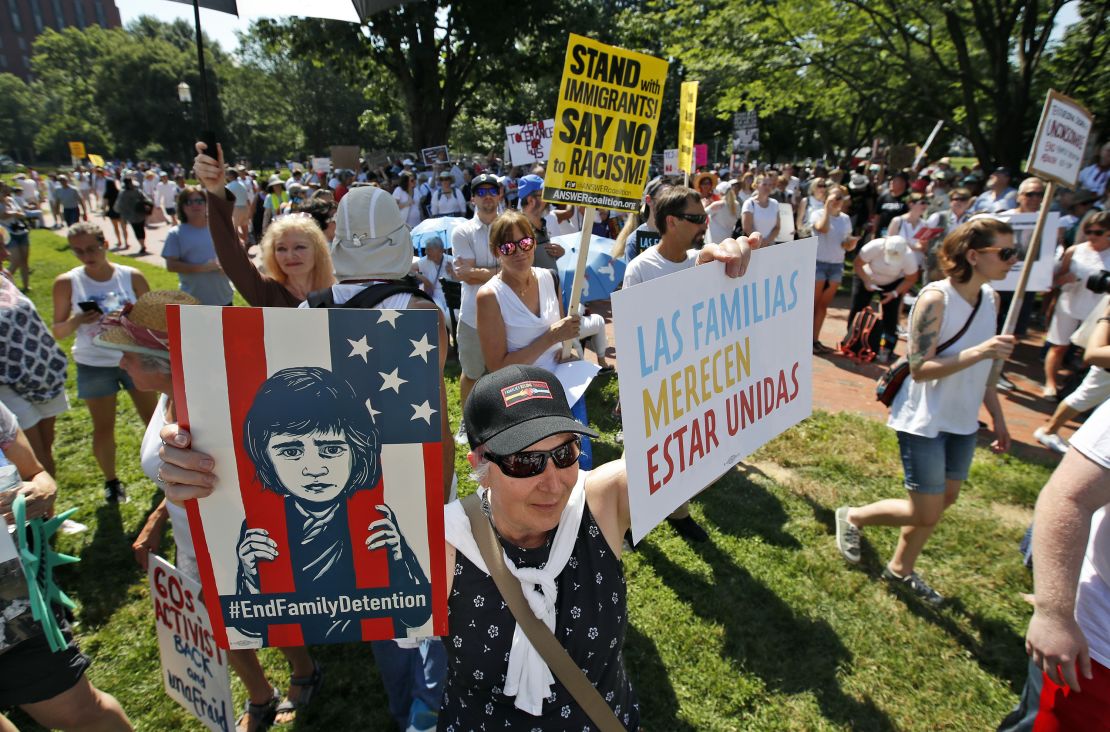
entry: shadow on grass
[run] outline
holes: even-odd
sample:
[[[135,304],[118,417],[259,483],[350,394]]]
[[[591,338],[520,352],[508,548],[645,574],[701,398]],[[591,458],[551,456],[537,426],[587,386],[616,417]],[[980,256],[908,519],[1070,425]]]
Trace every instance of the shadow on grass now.
[[[731,472],[700,495],[698,500],[706,517],[724,532],[737,537],[760,536],[769,544],[783,548],[800,549],[801,545],[796,538],[782,529],[788,520],[788,516],[779,498],[763,486],[776,482],[761,470],[751,465],[741,463],[735,472]],[[768,482],[762,484],[753,480],[757,476]]]
[[[124,528],[118,506],[103,504],[96,509],[95,533],[91,543],[80,552],[81,563],[75,566],[79,569],[71,573],[63,579],[62,586],[79,598],[82,605],[81,615],[82,623],[89,626],[97,627],[109,621],[116,609],[129,602],[128,592],[141,570],[135,562],[131,548],[132,536]],[[142,517],[145,524],[146,512]]]
[[[625,661],[640,703],[641,719],[646,728],[671,732],[696,732],[696,728],[678,718],[680,705],[670,680],[669,673],[659,654],[654,640],[637,629],[634,624],[628,623],[624,648]]]
[[[770,589],[732,561],[730,557],[709,541],[692,547],[713,571],[713,578],[704,579],[686,570],[650,543],[644,543],[642,552],[660,578],[699,616],[722,627],[725,633],[724,650],[737,664],[759,677],[769,690],[786,695],[812,694],[826,719],[853,729],[895,730],[894,724],[882,710],[869,700],[857,700],[843,691],[837,678],[839,670],[853,661],[853,657],[827,622],[800,616]]]

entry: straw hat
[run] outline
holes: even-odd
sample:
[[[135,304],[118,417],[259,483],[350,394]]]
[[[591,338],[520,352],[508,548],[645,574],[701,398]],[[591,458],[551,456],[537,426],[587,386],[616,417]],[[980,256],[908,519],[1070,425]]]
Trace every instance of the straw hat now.
[[[708,172],[703,172],[694,176],[692,180],[692,186],[694,190],[698,190],[702,181],[705,179],[709,179],[713,187],[715,188],[718,182],[718,177],[716,173]]]
[[[136,302],[127,306],[118,314],[102,319],[102,330],[94,338],[95,343],[106,348],[169,359],[169,342],[166,313],[166,305],[199,305],[199,301],[189,294],[175,290],[148,292],[139,297]]]

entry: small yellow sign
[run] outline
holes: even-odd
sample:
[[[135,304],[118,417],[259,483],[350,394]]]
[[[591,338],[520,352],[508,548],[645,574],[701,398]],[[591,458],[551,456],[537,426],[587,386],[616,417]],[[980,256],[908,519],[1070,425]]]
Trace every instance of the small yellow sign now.
[[[71,142],[67,143],[72,157],[80,159],[84,159],[86,156],[85,146],[83,142]]]
[[[88,158],[90,162],[95,166],[104,167],[105,163],[103,157],[99,155],[95,154],[88,154]]]
[[[679,170],[684,173],[692,173],[694,168],[694,145],[696,113],[698,90],[698,81],[681,83],[680,99],[679,138],[678,142],[679,156]]]

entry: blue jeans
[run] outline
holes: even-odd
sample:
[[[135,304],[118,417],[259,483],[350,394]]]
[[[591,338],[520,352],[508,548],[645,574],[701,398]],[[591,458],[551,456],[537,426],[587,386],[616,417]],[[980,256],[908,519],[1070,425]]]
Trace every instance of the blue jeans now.
[[[997,732],[1031,732],[1039,710],[1039,703],[1043,685],[1043,671],[1030,660],[1028,666],[1027,678],[1018,704],[1002,722],[998,728]]]
[[[931,438],[900,431],[897,434],[904,471],[904,483],[907,489],[926,494],[944,494],[947,480],[966,480],[976,444],[976,433],[964,435],[941,432],[935,437]]]
[[[416,702],[431,710],[439,709],[446,678],[447,656],[442,640],[438,638],[429,638],[421,641],[419,649],[401,648],[391,640],[371,642],[371,646],[388,698],[390,713],[402,732],[409,727],[410,715]]]

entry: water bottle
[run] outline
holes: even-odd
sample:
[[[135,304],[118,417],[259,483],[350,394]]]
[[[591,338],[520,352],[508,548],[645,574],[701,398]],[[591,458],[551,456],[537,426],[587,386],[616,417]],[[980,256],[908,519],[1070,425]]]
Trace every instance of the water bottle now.
[[[22,485],[22,480],[17,468],[13,465],[0,452],[0,492],[18,488]]]

